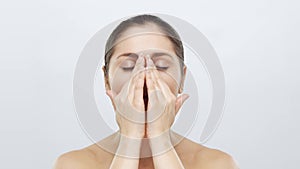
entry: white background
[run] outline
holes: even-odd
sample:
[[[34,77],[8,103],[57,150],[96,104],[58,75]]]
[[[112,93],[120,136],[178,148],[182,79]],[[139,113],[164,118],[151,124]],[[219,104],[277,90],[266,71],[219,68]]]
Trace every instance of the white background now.
[[[225,73],[227,97],[226,107],[222,121],[214,136],[204,145],[222,150],[232,155],[243,169],[259,168],[264,169],[299,169],[300,134],[300,103],[299,55],[300,33],[300,4],[295,0],[280,1],[262,0],[242,1],[238,0],[218,1],[204,1],[196,2],[182,1],[177,3],[173,1],[124,1],[120,2],[110,1],[60,1],[56,0],[42,1],[35,0],[23,1],[13,1],[0,2],[0,86],[0,135],[0,168],[11,169],[32,169],[51,168],[56,157],[65,152],[81,148],[92,144],[81,129],[74,110],[72,96],[72,83],[73,73],[78,56],[86,43],[96,32],[107,24],[126,16],[130,15],[155,12],[168,14],[184,19],[198,28],[210,41],[218,54]]]

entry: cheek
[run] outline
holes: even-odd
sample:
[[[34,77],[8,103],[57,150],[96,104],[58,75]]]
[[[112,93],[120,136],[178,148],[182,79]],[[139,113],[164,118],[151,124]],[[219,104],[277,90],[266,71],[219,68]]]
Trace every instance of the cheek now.
[[[116,92],[116,94],[120,94],[119,93],[125,84],[125,83],[129,81],[131,74],[126,73],[124,74],[117,73],[113,76],[112,76],[110,81],[111,87],[114,92]]]

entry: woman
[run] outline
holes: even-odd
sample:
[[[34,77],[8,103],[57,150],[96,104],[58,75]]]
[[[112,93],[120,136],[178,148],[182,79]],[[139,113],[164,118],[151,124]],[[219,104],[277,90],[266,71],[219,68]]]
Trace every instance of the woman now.
[[[209,148],[196,143],[170,130],[176,115],[183,104],[188,98],[188,94],[182,94],[186,72],[186,67],[184,63],[184,55],[182,43],[178,34],[169,24],[157,17],[152,15],[139,15],[124,21],[117,26],[110,36],[106,43],[104,72],[106,92],[112,102],[116,115],[116,120],[120,129],[119,131],[96,143],[80,150],[76,150],[63,154],[56,160],[54,169],[135,169],[150,168],[163,169],[167,168],[190,169],[236,169],[238,168],[231,156],[221,151]]]

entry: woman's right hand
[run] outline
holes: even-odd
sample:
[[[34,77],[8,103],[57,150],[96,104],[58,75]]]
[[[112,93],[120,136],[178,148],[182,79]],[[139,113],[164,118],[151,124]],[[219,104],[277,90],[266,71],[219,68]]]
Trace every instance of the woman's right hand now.
[[[144,85],[145,75],[144,67],[145,61],[144,57],[140,56],[137,60],[134,68],[132,72],[132,75],[129,81],[125,83],[125,84],[119,93],[117,94],[112,90],[107,90],[106,93],[110,98],[112,102],[116,115],[116,120],[119,126],[121,134],[127,137],[134,138],[143,138],[145,130],[145,109],[143,97],[143,89]]]

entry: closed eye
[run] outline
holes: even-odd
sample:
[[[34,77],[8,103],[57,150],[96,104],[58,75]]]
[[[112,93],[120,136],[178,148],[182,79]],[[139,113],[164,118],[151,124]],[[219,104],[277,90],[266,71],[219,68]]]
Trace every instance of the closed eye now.
[[[167,70],[169,68],[167,67],[156,66],[157,69],[160,70]]]
[[[123,61],[121,65],[122,70],[125,71],[130,71],[134,69],[135,65],[135,63],[136,61],[131,59],[127,59]]]
[[[122,69],[125,71],[130,71],[134,69],[134,67],[123,67]]]
[[[135,68],[133,67],[123,67],[122,69],[125,71],[131,71]],[[157,70],[167,70],[168,68],[169,67],[164,67],[156,66]]]

